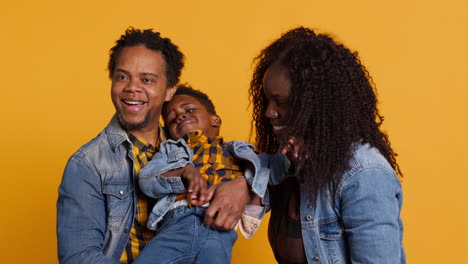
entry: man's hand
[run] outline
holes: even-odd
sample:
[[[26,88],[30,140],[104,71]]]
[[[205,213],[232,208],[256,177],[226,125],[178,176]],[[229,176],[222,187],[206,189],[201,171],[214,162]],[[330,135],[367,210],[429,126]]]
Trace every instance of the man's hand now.
[[[189,164],[182,168],[172,170],[162,174],[162,176],[167,177],[172,177],[179,176],[186,180],[188,184],[187,189],[187,198],[190,203],[195,206],[200,206],[207,202],[211,199],[212,193],[208,193],[207,183],[202,177],[198,170]]]
[[[262,202],[260,201],[262,201],[260,197],[251,191],[251,197],[248,203],[250,205],[262,206]]]
[[[251,199],[248,185],[244,177],[239,177],[231,181],[221,183],[210,188],[210,192],[214,196],[208,208],[205,213],[204,222],[205,225],[214,229],[226,231],[232,230],[238,222],[248,201]]]

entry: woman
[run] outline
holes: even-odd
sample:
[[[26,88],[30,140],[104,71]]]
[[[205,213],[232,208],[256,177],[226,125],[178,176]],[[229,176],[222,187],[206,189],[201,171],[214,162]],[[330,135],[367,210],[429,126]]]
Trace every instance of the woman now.
[[[353,53],[327,35],[315,34],[312,30],[300,27],[286,33],[263,50],[255,60],[256,66],[250,88],[250,98],[253,104],[253,127],[255,127],[257,147],[260,152],[273,153],[280,151],[287,156],[290,163],[289,170],[282,174],[276,162],[269,165],[275,170],[270,181],[271,213],[269,228],[269,239],[276,259],[280,263],[406,263],[402,242],[402,222],[400,217],[402,193],[399,177],[401,173],[387,135],[379,130],[383,119],[376,107],[377,100],[369,74],[358,58],[357,53]]]

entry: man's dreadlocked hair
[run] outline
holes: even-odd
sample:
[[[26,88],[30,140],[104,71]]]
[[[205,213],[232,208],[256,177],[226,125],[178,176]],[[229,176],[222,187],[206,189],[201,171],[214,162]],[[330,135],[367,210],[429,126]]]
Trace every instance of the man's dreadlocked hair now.
[[[310,199],[313,203],[318,192],[327,187],[335,194],[338,183],[345,171],[349,168],[348,164],[353,152],[353,145],[368,143],[378,149],[398,174],[402,175],[396,160],[397,154],[392,150],[387,135],[379,129],[383,120],[377,109],[377,99],[374,91],[372,79],[358,57],[356,52],[352,52],[342,45],[335,42],[331,37],[321,34],[316,35],[311,29],[300,27],[288,32],[261,51],[254,61],[256,65],[249,90],[253,111],[252,129],[255,127],[257,151],[272,153],[278,150],[279,141],[274,135],[271,125],[265,116],[268,102],[263,92],[263,79],[267,69],[274,63],[286,68],[292,85],[288,101],[289,108],[285,135],[296,140],[300,144],[299,155],[293,162],[296,176],[300,182],[307,185]]]

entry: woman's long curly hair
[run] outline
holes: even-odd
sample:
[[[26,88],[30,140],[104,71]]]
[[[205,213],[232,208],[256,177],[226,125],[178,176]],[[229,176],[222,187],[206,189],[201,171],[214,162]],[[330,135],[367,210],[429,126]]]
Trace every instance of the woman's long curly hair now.
[[[300,183],[304,183],[308,188],[310,201],[314,202],[318,192],[327,187],[335,194],[337,185],[343,174],[349,167],[348,163],[352,155],[354,145],[367,143],[378,149],[398,174],[402,175],[396,160],[397,155],[392,149],[387,135],[379,129],[383,120],[377,109],[377,101],[371,77],[359,59],[356,52],[352,52],[342,45],[335,42],[331,37],[321,34],[316,35],[311,29],[301,27],[288,31],[262,51],[254,60],[256,64],[249,91],[253,110],[252,128],[255,128],[257,149],[261,152],[275,153],[279,146],[279,141],[274,135],[271,125],[265,116],[268,102],[263,92],[263,78],[268,68],[274,63],[286,67],[292,85],[288,101],[289,108],[285,135],[296,139],[300,146],[298,156],[292,163],[295,169],[295,174]]]

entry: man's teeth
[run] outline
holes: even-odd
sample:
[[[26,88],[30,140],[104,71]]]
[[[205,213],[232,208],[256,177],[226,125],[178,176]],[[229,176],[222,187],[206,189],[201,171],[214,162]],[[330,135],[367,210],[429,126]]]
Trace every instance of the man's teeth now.
[[[134,101],[130,101],[124,100],[125,103],[131,105],[141,105],[145,102]]]

